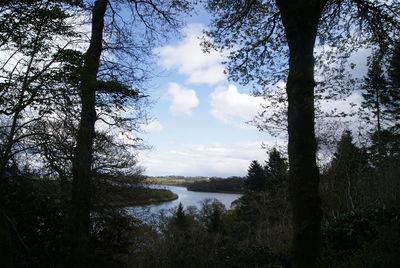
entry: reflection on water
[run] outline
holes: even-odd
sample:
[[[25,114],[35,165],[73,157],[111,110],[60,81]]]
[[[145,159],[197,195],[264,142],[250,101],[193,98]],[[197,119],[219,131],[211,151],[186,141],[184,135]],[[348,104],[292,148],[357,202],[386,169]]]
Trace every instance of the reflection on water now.
[[[149,185],[149,187],[156,188],[160,188],[167,189],[177,194],[179,198],[175,200],[158,204],[154,204],[145,206],[128,208],[129,213],[133,215],[140,215],[139,218],[146,218],[146,215],[156,214],[162,210],[168,210],[179,205],[180,202],[185,208],[189,206],[195,206],[199,207],[202,200],[209,198],[213,199],[214,198],[218,199],[222,203],[229,209],[233,201],[239,198],[241,194],[214,193],[208,192],[198,192],[188,191],[185,187],[169,186]]]

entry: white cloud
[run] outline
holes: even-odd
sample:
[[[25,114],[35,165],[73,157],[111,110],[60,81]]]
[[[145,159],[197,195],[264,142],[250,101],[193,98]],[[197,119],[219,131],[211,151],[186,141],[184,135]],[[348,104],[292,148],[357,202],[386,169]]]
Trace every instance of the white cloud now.
[[[163,125],[158,121],[156,120],[152,120],[146,124],[142,125],[140,129],[145,132],[147,133],[151,133],[160,132],[164,129]]]
[[[187,83],[204,83],[212,85],[227,79],[223,72],[224,68],[221,64],[222,56],[218,53],[214,51],[210,53],[204,53],[200,43],[200,39],[204,26],[200,24],[189,24],[183,31],[184,36],[183,40],[174,46],[170,45],[155,49],[155,53],[159,55],[161,59],[159,63],[162,66],[168,69],[172,69],[177,68],[179,73],[189,76],[188,77]]]
[[[241,127],[246,128],[245,122],[252,120],[255,115],[261,110],[261,105],[263,101],[264,101],[262,97],[256,97],[238,92],[238,90],[235,85],[230,85],[227,87],[217,87],[214,92],[210,96],[210,103],[212,107],[211,114],[216,118],[224,122],[229,124],[233,124]]]
[[[174,116],[190,116],[194,107],[198,106],[199,101],[194,90],[185,88],[176,83],[169,83],[168,94],[172,98],[172,103],[169,108],[170,113]]]
[[[362,99],[360,92],[355,91],[349,96],[343,99],[334,100],[330,99],[322,101],[321,100],[320,106],[321,104],[321,110],[327,113],[332,112],[330,111],[335,111],[338,113],[342,113],[351,114],[361,105]]]
[[[183,144],[176,147],[176,149],[163,152],[152,151],[140,156],[141,163],[146,169],[146,174],[154,176],[163,175],[210,176],[243,176],[247,174],[247,170],[249,165],[252,160],[257,160],[263,164],[267,157],[266,150],[261,148],[262,141],[249,141],[230,144],[222,144],[220,143],[205,145]],[[281,144],[283,141],[269,141],[267,145]]]

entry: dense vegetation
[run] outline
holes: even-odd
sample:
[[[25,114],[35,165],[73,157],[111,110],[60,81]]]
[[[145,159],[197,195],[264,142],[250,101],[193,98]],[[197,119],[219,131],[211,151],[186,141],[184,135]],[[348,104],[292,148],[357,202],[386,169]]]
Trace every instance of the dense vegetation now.
[[[268,129],[271,124],[287,122],[289,150],[270,149],[265,163],[251,162],[245,179],[233,178],[229,180],[211,179],[208,183],[199,178],[191,187],[225,190],[241,189],[243,194],[229,211],[218,200],[204,200],[200,208],[179,206],[169,213],[161,212],[146,224],[122,208],[142,202],[176,197],[162,190],[148,192],[145,188],[131,186],[143,183],[142,169],[137,164],[137,151],[144,147],[136,133],[140,124],[147,121],[144,111],[148,94],[145,90],[152,73],[151,57],[153,48],[181,26],[183,15],[190,11],[193,3],[189,1],[79,0],[9,0],[0,3],[0,266],[5,267],[333,267],[395,267],[399,264],[400,218],[400,43],[398,39],[400,8],[398,1],[385,2],[364,0],[334,1],[203,1],[213,20],[204,49],[228,49],[228,73],[231,79],[263,89],[282,80],[286,82],[286,94],[279,102],[288,109],[258,122],[260,129]],[[362,100],[359,113],[319,113],[319,101],[349,94],[346,84],[352,84]],[[369,49],[368,73],[358,81],[348,78],[343,62],[362,44]],[[334,118],[333,125],[339,136],[332,135],[332,129],[315,119]],[[332,48],[314,57],[316,39],[322,46]],[[319,72],[324,81],[314,82],[315,72]],[[344,124],[350,116],[358,124]],[[315,132],[315,125],[325,131]]]
[[[152,184],[164,185],[177,186],[181,186],[186,187],[190,191],[210,192],[231,193],[241,193],[243,190],[244,179],[240,177],[232,177],[226,178],[210,177],[212,178],[204,177],[195,177],[173,176],[168,176],[166,177],[151,177],[146,180],[147,183]]]
[[[243,190],[243,186],[244,182],[243,178],[237,177],[221,178],[217,178],[213,177],[206,181],[200,181],[192,183],[187,185],[187,189],[190,191],[210,192],[231,193],[241,193]]]

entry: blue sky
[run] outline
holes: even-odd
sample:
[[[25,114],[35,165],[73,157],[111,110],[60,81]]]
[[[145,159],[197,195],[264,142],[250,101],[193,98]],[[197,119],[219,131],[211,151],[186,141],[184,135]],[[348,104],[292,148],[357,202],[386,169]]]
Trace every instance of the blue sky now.
[[[167,175],[202,176],[243,176],[247,174],[247,168],[252,160],[265,161],[267,153],[262,144],[271,147],[277,145],[285,145],[283,140],[274,138],[266,133],[262,133],[246,122],[253,119],[256,114],[262,110],[260,105],[266,101],[259,97],[255,97],[250,94],[250,87],[243,87],[229,81],[223,73],[222,56],[215,52],[204,54],[201,49],[199,37],[202,36],[202,31],[208,24],[207,14],[202,13],[190,18],[186,27],[182,28],[182,36],[179,40],[172,38],[171,42],[161,47],[156,48],[154,52],[158,55],[154,68],[164,74],[152,82],[158,86],[150,92],[154,105],[149,111],[153,119],[149,124],[142,127],[143,132],[140,136],[154,149],[140,152],[139,157],[140,163],[146,170],[145,174],[152,176]],[[361,69],[352,70],[358,77],[365,72],[365,59],[367,54],[364,50],[352,57],[351,62],[356,62]],[[332,109],[349,110],[349,100],[342,100],[336,102],[322,103],[322,109],[328,110]],[[360,94],[355,92],[348,99],[353,102],[360,103]],[[340,138],[342,129],[337,128],[337,134]]]
[[[253,126],[245,123],[250,120],[261,110],[262,98],[252,96],[247,88],[231,83],[223,72],[222,56],[215,52],[204,54],[201,49],[199,37],[209,21],[205,13],[189,18],[187,26],[182,29],[182,37],[156,49],[157,59],[157,68],[164,74],[153,81],[157,86],[151,93],[154,104],[149,114],[155,119],[141,129],[145,132],[140,136],[154,149],[140,152],[139,157],[140,163],[146,170],[146,175],[224,176],[245,175],[251,160],[265,161],[266,151],[262,147],[262,143],[275,144],[275,140],[265,133],[261,133]]]

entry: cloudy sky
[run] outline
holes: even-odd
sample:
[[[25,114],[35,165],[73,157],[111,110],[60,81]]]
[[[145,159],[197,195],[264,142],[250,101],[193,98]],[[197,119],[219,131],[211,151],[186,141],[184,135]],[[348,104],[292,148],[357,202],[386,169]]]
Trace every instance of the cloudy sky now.
[[[261,111],[262,98],[252,96],[249,89],[228,81],[221,63],[222,56],[214,52],[207,54],[202,52],[199,38],[208,22],[205,16],[198,16],[191,19],[187,26],[182,31],[182,38],[162,47],[158,47],[154,52],[158,56],[156,68],[162,71],[163,75],[154,81],[157,86],[151,93],[154,104],[150,111],[150,115],[155,119],[142,127],[143,133],[141,137],[154,149],[140,152],[140,163],[146,170],[146,174],[151,176],[166,175],[207,176],[221,176],[246,175],[248,166],[252,160],[258,160],[262,162],[266,160],[266,150],[261,148],[263,143],[268,146],[281,145],[282,141],[260,132],[253,126],[245,123]]]
[[[222,56],[214,52],[207,54],[203,53],[199,38],[208,21],[200,16],[192,19],[182,31],[182,38],[162,47],[155,49],[158,58],[156,67],[163,71],[163,75],[154,81],[159,86],[151,92],[152,98],[155,102],[150,112],[154,120],[147,125],[142,127],[143,132],[142,137],[153,149],[140,153],[140,164],[147,169],[145,174],[155,176],[160,175],[217,176],[246,175],[248,166],[252,160],[265,161],[266,151],[261,148],[263,142],[273,144],[277,142],[266,134],[247,124],[261,109],[262,98],[251,96],[248,89],[234,84],[228,81],[221,63]]]

